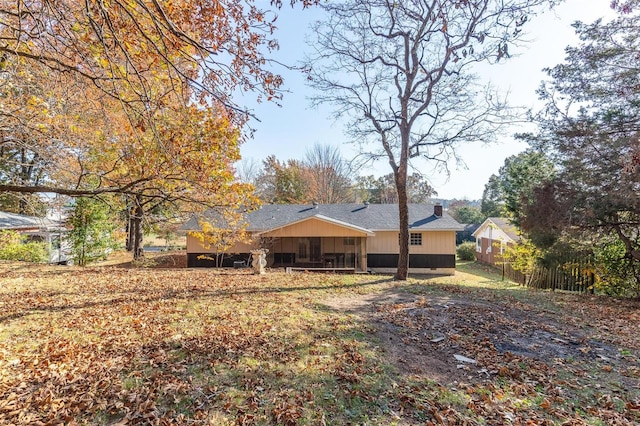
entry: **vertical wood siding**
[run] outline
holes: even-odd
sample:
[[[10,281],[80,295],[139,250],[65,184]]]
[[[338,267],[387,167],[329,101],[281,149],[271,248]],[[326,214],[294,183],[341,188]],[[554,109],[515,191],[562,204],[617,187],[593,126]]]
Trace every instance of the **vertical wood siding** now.
[[[455,254],[455,231],[413,231],[422,233],[422,245],[409,247],[410,253],[419,254]],[[376,231],[376,235],[372,237],[367,237],[367,253],[399,253],[398,231]]]

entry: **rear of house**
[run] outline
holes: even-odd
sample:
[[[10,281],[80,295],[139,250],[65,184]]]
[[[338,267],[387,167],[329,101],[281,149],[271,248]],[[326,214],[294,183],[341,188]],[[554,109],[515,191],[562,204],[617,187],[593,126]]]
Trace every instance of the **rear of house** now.
[[[399,249],[399,233],[398,206],[391,204],[266,205],[246,215],[247,231],[251,238],[250,242],[239,243],[227,251],[222,266],[231,266],[240,262],[248,262],[250,250],[257,248],[269,248],[267,259],[268,267],[285,267],[311,269],[338,269],[359,272],[371,271],[385,273],[396,272]],[[455,234],[463,227],[442,210],[442,206],[411,204],[409,208],[410,224],[410,254],[409,265],[411,273],[438,273],[451,274],[455,272]],[[206,248],[194,235],[188,232],[187,237],[188,266],[214,266],[215,247]],[[199,220],[194,217],[181,228],[187,231],[200,231]]]

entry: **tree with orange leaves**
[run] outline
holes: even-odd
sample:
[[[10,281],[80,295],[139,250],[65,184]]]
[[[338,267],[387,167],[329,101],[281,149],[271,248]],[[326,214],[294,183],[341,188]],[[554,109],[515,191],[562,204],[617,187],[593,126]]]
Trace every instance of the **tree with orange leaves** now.
[[[160,2],[156,0],[60,1],[19,0],[0,2],[0,121],[0,191],[27,194],[49,192],[74,196],[98,196],[109,193],[123,194],[129,200],[135,231],[134,257],[140,257],[141,227],[144,213],[168,202],[175,209],[194,209],[214,206],[233,207],[253,205],[248,186],[234,182],[231,164],[239,158],[240,130],[250,115],[232,100],[232,93],[238,89],[254,91],[261,100],[279,98],[280,77],[267,70],[263,52],[278,46],[273,38],[273,18],[249,1],[221,0],[176,0]]]

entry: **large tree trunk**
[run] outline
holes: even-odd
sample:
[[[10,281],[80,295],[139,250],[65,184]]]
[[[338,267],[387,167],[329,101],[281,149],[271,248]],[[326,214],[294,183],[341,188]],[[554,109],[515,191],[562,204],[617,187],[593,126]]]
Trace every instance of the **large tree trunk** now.
[[[141,204],[142,198],[140,195],[136,195],[134,202],[134,206],[132,210],[129,231],[132,238],[132,243],[131,247],[134,260],[139,260],[144,257],[143,248],[143,231],[142,226],[143,212],[143,208]]]
[[[127,214],[126,232],[126,247],[125,245],[126,251],[132,252],[133,248],[134,233],[132,232],[133,228],[133,220],[134,212],[133,207],[127,208]]]
[[[409,223],[408,204],[407,188],[406,184],[407,180],[406,165],[404,168],[402,164],[394,173],[398,198],[399,220],[399,253],[397,271],[395,278],[397,280],[405,281],[408,277],[409,257],[409,236],[408,227]]]

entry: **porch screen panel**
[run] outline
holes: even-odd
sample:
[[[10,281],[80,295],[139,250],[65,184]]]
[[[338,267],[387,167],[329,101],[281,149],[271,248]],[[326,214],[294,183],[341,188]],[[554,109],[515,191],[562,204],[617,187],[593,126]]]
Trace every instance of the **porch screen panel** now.
[[[314,262],[316,262],[321,261],[322,256],[321,245],[321,238],[319,237],[311,237],[313,238],[309,238],[310,254],[310,260]]]

